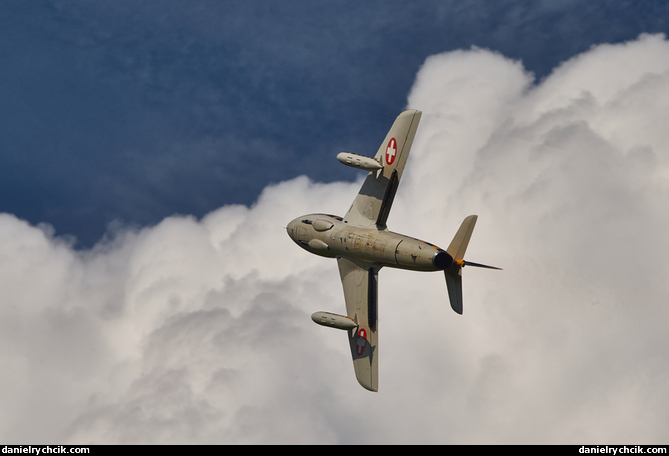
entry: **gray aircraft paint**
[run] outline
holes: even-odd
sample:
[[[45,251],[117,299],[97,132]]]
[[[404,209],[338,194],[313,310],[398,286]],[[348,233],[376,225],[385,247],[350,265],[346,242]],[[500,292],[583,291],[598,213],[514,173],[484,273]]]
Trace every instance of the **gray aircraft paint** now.
[[[444,271],[452,309],[462,314],[462,295],[461,270],[466,265],[489,268],[493,267],[464,261],[464,255],[477,219],[476,214],[466,218],[446,251],[430,243],[389,231],[386,223],[421,117],[421,111],[408,109],[399,115],[373,158],[343,152],[336,157],[342,164],[370,172],[344,218],[327,214],[309,214],[292,220],[286,227],[289,236],[302,248],[316,255],[337,259],[345,297],[347,316],[320,311],[312,314],[312,320],[318,324],[347,331],[356,378],[363,387],[371,391],[378,391],[378,272],[383,266],[418,271]]]

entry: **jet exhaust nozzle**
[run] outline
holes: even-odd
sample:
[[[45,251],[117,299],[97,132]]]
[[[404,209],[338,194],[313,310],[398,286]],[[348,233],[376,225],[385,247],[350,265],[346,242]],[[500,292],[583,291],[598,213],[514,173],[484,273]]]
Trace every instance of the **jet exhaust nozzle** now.
[[[450,268],[453,263],[453,259],[450,254],[443,250],[439,250],[432,258],[432,262],[436,268],[443,270]]]
[[[325,312],[320,311],[315,313],[311,315],[312,320],[316,323],[323,326],[335,328],[345,330],[350,330],[358,327],[358,325],[355,321],[348,317],[336,314]]]

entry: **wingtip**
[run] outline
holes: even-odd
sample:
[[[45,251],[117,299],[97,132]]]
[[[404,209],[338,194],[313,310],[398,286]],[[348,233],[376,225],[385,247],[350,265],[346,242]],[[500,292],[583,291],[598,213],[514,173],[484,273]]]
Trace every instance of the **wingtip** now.
[[[362,386],[365,390],[373,392],[378,392],[378,377],[375,373],[365,369],[359,370],[360,365],[356,365],[355,373],[356,379],[360,386]]]

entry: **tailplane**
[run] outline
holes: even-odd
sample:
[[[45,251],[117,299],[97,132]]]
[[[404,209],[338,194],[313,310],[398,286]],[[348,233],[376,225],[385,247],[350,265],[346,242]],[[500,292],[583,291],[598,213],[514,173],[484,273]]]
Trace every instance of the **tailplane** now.
[[[459,314],[463,314],[462,283],[462,267],[469,266],[500,270],[501,268],[465,261],[464,256],[478,217],[477,215],[470,215],[464,220],[448,248],[447,253],[453,258],[453,262],[450,268],[444,270],[449,296],[451,306],[454,311]]]

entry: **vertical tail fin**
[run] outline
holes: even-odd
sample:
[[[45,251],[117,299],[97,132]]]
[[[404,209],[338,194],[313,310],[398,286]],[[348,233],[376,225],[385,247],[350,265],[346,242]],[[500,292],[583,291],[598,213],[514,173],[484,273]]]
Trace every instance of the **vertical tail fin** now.
[[[477,267],[492,269],[501,269],[496,267],[465,261],[464,256],[473,232],[478,216],[476,215],[471,215],[465,218],[447,250],[447,253],[453,258],[453,262],[450,268],[444,270],[449,296],[451,306],[454,311],[459,314],[463,314],[462,281],[462,268],[467,265]]]
[[[462,265],[458,262],[462,262],[478,217],[475,215],[469,215],[462,223],[447,250],[453,259],[453,263],[450,268],[444,271],[448,290],[451,307],[457,314],[463,314],[462,281],[462,275],[461,277]]]
[[[449,295],[450,304],[452,308],[456,313],[461,314],[463,313],[462,283],[461,268],[454,263],[450,268],[444,271]]]
[[[463,260],[465,252],[467,248],[478,217],[477,215],[471,215],[465,218],[447,250],[446,252],[450,254],[454,261]]]

